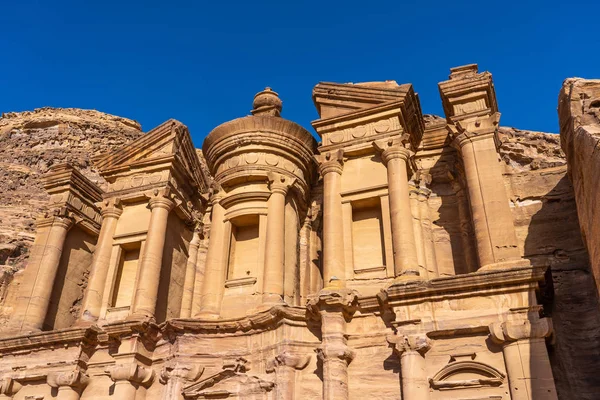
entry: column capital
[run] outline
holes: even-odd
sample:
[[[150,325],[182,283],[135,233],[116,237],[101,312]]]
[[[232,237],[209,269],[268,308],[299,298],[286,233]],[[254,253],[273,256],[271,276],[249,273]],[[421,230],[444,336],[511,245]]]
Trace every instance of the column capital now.
[[[12,397],[21,389],[22,385],[16,381],[11,377],[4,377],[0,379],[0,394],[8,397]]]
[[[386,165],[390,160],[399,158],[406,162],[408,161],[410,157],[414,154],[411,150],[405,148],[401,138],[389,138],[387,139],[383,139],[372,142],[372,144],[376,151],[380,152],[383,163]]]
[[[286,350],[276,356],[267,363],[266,370],[267,373],[273,372],[279,367],[287,367],[292,368],[298,370],[302,370],[307,366],[310,361],[311,357],[310,355],[302,354],[295,354]]]
[[[84,388],[89,383],[89,379],[88,375],[83,372],[80,369],[76,368],[69,371],[54,372],[50,372],[47,377],[47,381],[48,385],[54,388],[69,387],[75,390],[79,390]]]
[[[119,218],[123,211],[121,202],[120,198],[109,198],[95,204],[100,209],[100,213],[103,218],[111,217],[115,218]]]
[[[539,319],[531,321],[527,319],[506,321],[504,322],[496,322],[489,325],[490,335],[491,339],[498,344],[502,344],[516,341],[524,339],[545,338],[550,337],[553,331],[552,320],[549,318],[539,318]]]
[[[345,345],[330,344],[328,345],[322,345],[315,349],[318,359],[323,362],[330,360],[338,360],[346,362],[348,365],[354,359],[356,354],[354,350],[349,347]]]
[[[156,194],[152,197],[151,197],[148,204],[149,204],[149,208],[152,210],[156,208],[162,208],[168,211],[172,210],[173,209],[175,205],[174,201],[165,196],[162,195],[158,193],[154,193]]]
[[[155,374],[153,370],[147,367],[141,366],[135,363],[127,363],[123,364],[117,364],[108,368],[106,371],[114,382],[118,382],[127,381],[140,384],[144,386],[149,386],[153,382]]]
[[[394,352],[400,356],[405,353],[410,352],[417,352],[423,356],[430,349],[432,345],[432,341],[425,335],[400,335],[396,334],[394,335],[390,335],[386,338],[388,342],[393,346]]]
[[[348,312],[353,310],[356,305],[356,302],[358,298],[358,293],[356,290],[346,289],[337,289],[333,290],[323,289],[316,294],[309,297],[307,304],[308,309],[316,314],[320,311],[341,311]]]
[[[329,152],[316,156],[316,159],[319,164],[319,173],[323,176],[329,173],[336,173],[341,175],[343,170],[344,157],[344,153],[343,148],[335,151]]]
[[[285,175],[272,172],[268,172],[267,176],[269,184],[269,187],[272,193],[278,193],[286,196],[288,191],[291,187],[296,181],[296,178],[291,178]]]
[[[188,363],[174,362],[169,362],[164,365],[161,371],[159,379],[160,383],[165,384],[172,379],[179,379],[187,381],[192,382],[198,379],[204,372],[205,368],[198,365],[192,365]]]

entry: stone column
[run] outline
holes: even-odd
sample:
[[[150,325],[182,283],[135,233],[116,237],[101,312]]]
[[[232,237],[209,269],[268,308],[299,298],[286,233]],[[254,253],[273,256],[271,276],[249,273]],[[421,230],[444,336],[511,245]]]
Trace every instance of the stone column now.
[[[344,287],[346,278],[345,270],[343,232],[342,223],[341,182],[341,176],[343,169],[343,150],[339,150],[333,153],[327,153],[319,157],[319,171],[323,178],[323,272],[324,286],[327,288]]]
[[[0,400],[6,400],[13,399],[13,396],[20,390],[22,386],[11,377],[2,377],[0,380]]]
[[[90,274],[86,291],[83,299],[79,321],[81,323],[90,323],[95,321],[99,318],[102,305],[102,298],[105,288],[113,245],[113,238],[117,225],[118,219],[122,213],[118,199],[112,199],[103,201],[101,207],[102,223],[90,270]]]
[[[161,372],[159,381],[166,386],[163,392],[162,399],[165,400],[183,400],[184,398],[182,392],[186,383],[195,381],[202,375],[204,368],[197,365],[191,365],[178,362],[168,362],[163,368]]]
[[[63,249],[68,232],[74,223],[72,218],[65,216],[54,216],[38,224],[38,229],[47,230],[47,234],[42,235],[41,243],[36,238],[36,256],[31,261],[26,270],[25,277],[17,302],[17,306],[13,316],[17,331],[38,331],[42,329],[49,306],[55,279],[59,267]],[[31,271],[31,275],[27,274],[27,270]]]
[[[225,272],[229,239],[225,237],[226,231],[224,222],[225,214],[225,210],[220,203],[222,195],[216,193],[211,197],[212,207],[212,214],[208,249],[206,257],[205,272],[203,283],[200,310],[196,317],[215,319],[219,317],[224,287],[225,276]]]
[[[264,268],[263,299],[263,303],[283,303],[284,287],[285,221],[285,203],[287,192],[295,180],[279,174],[271,173],[268,176],[271,193],[268,202],[266,238],[266,244]]]
[[[74,370],[63,372],[52,372],[48,374],[47,379],[48,385],[58,389],[57,400],[79,400],[82,392],[88,383],[90,378],[84,373],[77,369]]]
[[[500,267],[508,261],[521,259],[512,216],[499,162],[494,139],[495,127],[481,132],[473,133],[465,131],[455,138],[455,144],[460,150],[462,155],[477,246],[480,268],[491,268]]]
[[[535,318],[531,320],[525,319],[494,323],[490,325],[490,336],[493,341],[502,345],[512,400],[527,400],[540,399],[551,400],[558,399],[546,346],[545,339],[552,334],[552,324],[549,318]]]
[[[398,335],[388,336],[388,342],[393,345],[394,352],[400,357],[402,400],[425,400],[429,399],[429,385],[426,372],[426,368],[424,355],[430,349],[431,345],[430,340],[424,335],[412,335],[408,336]]]
[[[148,387],[151,385],[154,379],[154,372],[151,368],[144,367],[134,363],[128,363],[124,364],[119,364],[109,367],[107,371],[114,383],[114,398],[121,400],[136,400],[136,393],[139,386]]]
[[[274,359],[269,361],[266,368],[266,372],[269,373],[275,372],[276,376],[275,381],[275,389],[274,398],[284,400],[295,400],[295,371],[304,369],[310,361],[310,355],[299,355],[293,354],[287,351],[283,351],[281,354],[277,355]]]
[[[195,227],[192,240],[190,241],[188,259],[186,267],[180,314],[180,318],[190,318],[192,315],[193,300],[196,275],[198,252],[201,241],[201,227]]]
[[[314,313],[318,313],[321,320],[322,343],[316,350],[318,358],[322,362],[323,372],[323,400],[344,400],[349,398],[348,389],[348,366],[355,356],[354,351],[347,346],[346,331],[346,319],[354,307],[357,297],[356,291],[346,289],[330,290],[324,289],[309,300],[308,307]]]
[[[428,202],[429,198],[431,194],[431,190],[425,187],[424,188],[422,182],[418,190],[418,197],[417,195],[419,209],[419,213],[421,220],[421,228],[423,231],[423,235],[426,267],[428,272],[428,279],[439,277],[437,266],[437,258],[435,250],[435,243]]]
[[[422,225],[422,221],[420,209],[419,189],[414,182],[409,182],[409,187],[410,207],[412,215],[413,229],[415,237],[415,241],[417,257],[417,262],[419,275],[425,279],[428,279],[427,265],[426,263],[424,234]]]
[[[381,152],[381,158],[387,169],[391,224],[392,230],[392,240],[394,256],[394,268],[396,279],[400,281],[423,279],[419,273],[415,238],[410,203],[407,164],[412,152],[404,147],[399,139],[384,139],[373,143],[374,148]]]
[[[154,318],[158,293],[166,233],[168,218],[170,211],[174,206],[174,202],[155,191],[154,196],[149,201],[149,207],[151,211],[150,222],[141,260],[139,276],[140,276],[134,296],[132,318]]]

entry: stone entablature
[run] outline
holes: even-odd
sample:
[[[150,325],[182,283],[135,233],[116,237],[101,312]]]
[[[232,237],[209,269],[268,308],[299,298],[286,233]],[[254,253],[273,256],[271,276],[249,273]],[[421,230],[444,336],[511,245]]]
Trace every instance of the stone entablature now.
[[[497,151],[497,125],[499,116],[490,73],[478,73],[475,66],[454,67],[449,81],[439,84],[447,119],[424,117],[412,85],[399,85],[392,81],[357,84],[318,83],[312,95],[321,118],[312,124],[323,140],[319,147],[308,130],[281,117],[282,101],[269,87],[254,97],[252,115],[224,123],[213,130],[204,141],[203,154],[212,177],[205,174],[186,127],[171,119],[123,148],[95,160],[109,187],[104,194],[71,167],[58,166],[44,180],[54,208],[63,210],[40,220],[36,254],[28,268],[31,284],[23,284],[11,331],[0,339],[0,397],[23,398],[158,400],[228,398],[341,400],[373,394],[374,398],[411,400],[557,398],[546,343],[553,334],[552,323],[538,302],[547,267],[532,266],[521,257]],[[67,326],[52,325],[55,299],[64,273],[85,263],[86,285],[76,319]],[[73,255],[84,230],[93,243],[81,259]],[[455,225],[447,229],[439,222],[449,209],[455,211]],[[451,239],[436,239],[443,229],[458,231]]]

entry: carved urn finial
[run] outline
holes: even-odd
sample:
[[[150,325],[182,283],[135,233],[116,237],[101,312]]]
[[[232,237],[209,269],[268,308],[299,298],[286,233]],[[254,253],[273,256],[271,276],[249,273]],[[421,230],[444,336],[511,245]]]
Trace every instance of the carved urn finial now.
[[[254,98],[253,105],[253,110],[251,111],[253,115],[263,115],[274,116],[279,117],[281,113],[282,107],[282,100],[278,97],[278,93],[274,91],[269,87],[266,87],[264,90],[256,94]]]

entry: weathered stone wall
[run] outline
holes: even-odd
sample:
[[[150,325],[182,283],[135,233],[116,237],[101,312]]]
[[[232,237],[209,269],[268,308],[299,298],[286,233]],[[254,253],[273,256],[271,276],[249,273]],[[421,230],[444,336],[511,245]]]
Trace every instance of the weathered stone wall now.
[[[140,125],[135,121],[91,110],[51,108],[42,108],[31,111],[12,113],[4,113],[0,119],[0,326],[3,326],[10,313],[10,309],[3,308],[16,293],[17,281],[10,285],[14,278],[18,278],[20,274],[14,275],[26,265],[29,251],[35,236],[35,219],[38,214],[46,212],[48,205],[48,196],[42,186],[41,177],[53,165],[69,162],[82,171],[89,179],[102,186],[102,179],[93,168],[91,161],[92,157],[120,147],[142,134]]]

